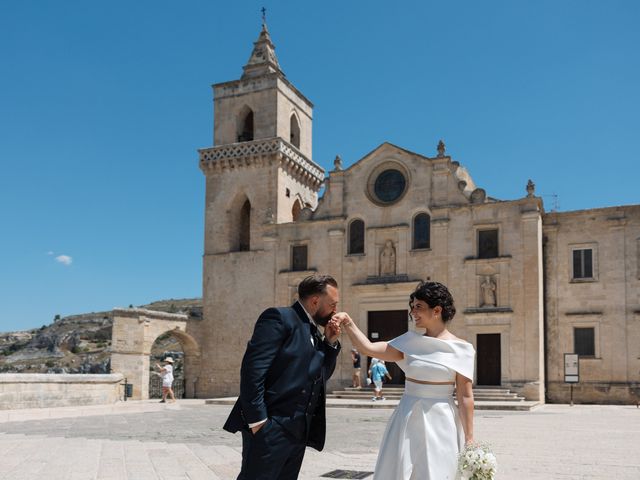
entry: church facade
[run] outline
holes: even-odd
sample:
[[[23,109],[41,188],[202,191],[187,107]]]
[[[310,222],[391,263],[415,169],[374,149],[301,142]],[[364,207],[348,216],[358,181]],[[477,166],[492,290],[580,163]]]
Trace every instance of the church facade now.
[[[196,375],[198,396],[237,395],[242,356],[258,315],[268,306],[292,304],[299,280],[314,272],[333,274],[340,285],[340,310],[348,311],[371,340],[388,340],[413,328],[408,313],[408,297],[420,280],[437,280],[449,286],[458,311],[450,326],[453,333],[471,342],[477,350],[476,384],[507,387],[530,400],[560,402],[569,401],[569,385],[564,382],[564,353],[579,353],[580,381],[574,388],[575,402],[633,402],[640,386],[640,205],[547,214],[531,180],[524,186],[522,198],[498,200],[476,185],[466,169],[448,155],[442,141],[431,155],[418,154],[387,142],[346,168],[338,156],[329,174],[312,160],[313,105],[282,73],[268,30],[264,24],[240,79],[214,85],[214,147],[199,150],[200,167],[206,178],[205,237],[203,263],[203,319],[187,328],[200,345],[201,357]],[[347,338],[329,388],[343,387],[351,382],[351,362]]]

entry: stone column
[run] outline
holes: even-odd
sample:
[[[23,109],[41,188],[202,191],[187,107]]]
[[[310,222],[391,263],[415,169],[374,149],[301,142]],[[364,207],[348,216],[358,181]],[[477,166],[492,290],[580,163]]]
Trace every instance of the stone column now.
[[[637,350],[637,343],[631,343],[633,337],[629,332],[630,320],[627,305],[631,303],[627,297],[627,271],[625,240],[625,228],[627,221],[624,217],[616,217],[607,219],[608,227],[608,240],[598,246],[598,258],[594,258],[594,268],[598,269],[597,274],[602,285],[606,285],[608,302],[600,329],[600,345],[609,352],[601,352],[602,357],[610,356],[610,382],[630,382],[630,377],[628,369],[634,362]]]
[[[377,238],[375,229],[365,229],[365,252],[367,259],[367,276],[371,277],[378,275],[378,262],[380,253],[380,249],[376,242]]]
[[[330,274],[336,278],[340,286],[344,283],[343,272],[342,273],[344,257],[344,240],[345,232],[341,229],[334,229],[328,231],[330,242],[329,250],[330,254]]]
[[[409,236],[410,229],[406,228],[401,228],[397,230],[397,235],[398,241],[396,251],[396,275],[404,274],[408,274],[408,259],[410,248],[410,234]]]
[[[523,276],[522,280],[523,310],[521,317],[525,320],[522,330],[524,334],[524,348],[523,355],[525,384],[522,393],[527,399],[544,402],[544,342],[543,291],[542,238],[542,220],[539,210],[522,212],[522,230]]]
[[[432,279],[436,279],[445,284],[449,285],[449,240],[448,236],[449,232],[449,224],[448,211],[438,212],[438,216],[432,219],[431,224],[432,228],[431,247],[435,257],[439,260],[435,266],[433,266]]]
[[[445,206],[448,202],[448,183],[450,172],[448,166],[450,161],[450,157],[440,157],[442,158],[432,159],[433,168],[431,192],[431,205],[436,206]]]

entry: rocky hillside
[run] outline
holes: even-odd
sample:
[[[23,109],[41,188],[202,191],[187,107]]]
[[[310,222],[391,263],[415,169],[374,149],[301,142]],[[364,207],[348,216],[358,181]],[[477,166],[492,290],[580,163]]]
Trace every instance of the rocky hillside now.
[[[0,372],[29,373],[109,373],[109,366],[112,324],[112,311],[81,314],[56,318],[52,324],[27,331],[0,333]],[[202,299],[170,299],[139,306],[139,308],[175,313],[185,313],[198,318],[202,313]],[[170,336],[163,336],[155,342],[151,355],[160,356],[165,352],[181,352],[180,344]]]

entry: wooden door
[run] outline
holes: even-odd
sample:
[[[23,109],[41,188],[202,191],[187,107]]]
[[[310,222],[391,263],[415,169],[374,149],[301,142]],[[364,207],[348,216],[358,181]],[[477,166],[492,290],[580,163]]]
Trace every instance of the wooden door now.
[[[501,385],[501,357],[500,334],[477,334],[477,385]]]
[[[373,342],[380,341],[388,341],[405,333],[408,329],[408,310],[396,310],[392,311],[372,311],[368,312],[368,339]],[[391,381],[387,382],[388,385],[403,385],[405,380],[404,372],[393,362],[385,362],[386,367],[392,377]],[[367,369],[370,369],[370,357],[367,364]]]

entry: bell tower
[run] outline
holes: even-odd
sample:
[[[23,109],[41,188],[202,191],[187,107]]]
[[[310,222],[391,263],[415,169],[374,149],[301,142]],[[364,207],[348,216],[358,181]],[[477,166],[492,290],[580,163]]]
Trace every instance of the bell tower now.
[[[240,79],[213,85],[214,109],[213,147],[199,150],[201,168],[206,177],[206,192],[205,254],[250,250],[260,247],[260,227],[266,223],[285,223],[294,221],[304,208],[316,208],[317,194],[324,179],[324,170],[312,160],[312,104],[285,76],[279,64],[265,20]]]
[[[213,147],[199,150],[199,165],[206,178],[204,250],[203,261],[203,321],[192,329],[202,345],[201,371],[198,376],[198,396],[237,394],[237,374],[246,339],[247,325],[252,325],[264,306],[276,304],[276,291],[273,269],[279,258],[279,230],[305,216],[305,208],[315,209],[318,202],[318,192],[324,180],[325,171],[312,160],[312,104],[284,75],[275,53],[275,48],[263,17],[262,27],[240,79],[213,84],[214,118]]]
[[[265,23],[263,23],[261,31],[243,71],[241,79],[213,85],[214,97],[214,146],[278,137],[293,145],[303,155],[310,159],[312,155],[312,103],[288,81],[280,67],[275,52],[275,48]]]

